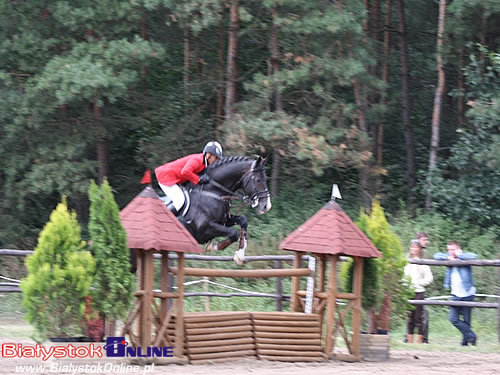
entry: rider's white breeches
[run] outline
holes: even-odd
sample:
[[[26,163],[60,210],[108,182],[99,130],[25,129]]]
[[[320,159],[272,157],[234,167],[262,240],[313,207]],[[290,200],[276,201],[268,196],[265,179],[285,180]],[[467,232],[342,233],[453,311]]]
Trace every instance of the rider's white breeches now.
[[[176,210],[180,210],[184,203],[184,195],[180,187],[176,184],[171,186],[167,186],[160,183],[159,184],[159,185],[166,195],[167,196],[171,199]]]

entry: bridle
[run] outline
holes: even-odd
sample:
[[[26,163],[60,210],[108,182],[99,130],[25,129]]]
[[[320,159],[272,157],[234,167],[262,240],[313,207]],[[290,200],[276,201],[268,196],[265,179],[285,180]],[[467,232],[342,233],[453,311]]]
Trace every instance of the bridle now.
[[[209,182],[217,188],[229,194],[228,196],[219,196],[215,193],[200,191],[203,195],[208,195],[218,199],[225,200],[225,201],[238,200],[242,201],[242,205],[245,204],[249,205],[254,209],[258,204],[259,200],[265,198],[269,198],[270,194],[267,188],[263,190],[257,191],[250,195],[243,195],[237,191],[232,190],[227,188],[213,179]],[[263,166],[258,168],[255,168],[252,163],[252,167],[242,175],[240,179],[232,186],[235,187],[241,185],[245,191],[250,182],[255,176],[252,175],[250,178],[246,178],[255,171],[264,170]]]

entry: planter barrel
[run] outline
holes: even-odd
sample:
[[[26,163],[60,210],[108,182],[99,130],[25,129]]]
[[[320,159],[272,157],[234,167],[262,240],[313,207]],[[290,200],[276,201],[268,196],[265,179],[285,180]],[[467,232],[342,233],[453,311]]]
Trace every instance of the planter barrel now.
[[[389,359],[390,347],[390,335],[386,334],[360,334],[360,351],[362,359],[366,361],[384,361]]]

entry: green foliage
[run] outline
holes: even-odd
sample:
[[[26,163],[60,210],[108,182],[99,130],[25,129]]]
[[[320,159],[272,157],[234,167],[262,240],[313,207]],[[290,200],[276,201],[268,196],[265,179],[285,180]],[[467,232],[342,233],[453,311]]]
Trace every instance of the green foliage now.
[[[403,317],[406,313],[408,306],[408,300],[412,293],[409,287],[403,281],[404,267],[407,262],[399,237],[394,233],[386,219],[383,209],[378,201],[373,200],[370,214],[361,213],[356,225],[363,231],[373,244],[381,252],[382,258],[365,259],[365,266],[363,272],[363,308],[370,310],[375,310],[381,307],[381,303],[385,296],[391,298],[391,316]],[[352,282],[353,262],[342,265],[341,275],[346,290],[352,291]]]
[[[375,258],[365,258],[363,266],[362,307],[366,310],[372,309],[379,306],[382,301],[382,289],[380,285],[381,281],[379,267],[380,269],[380,261]],[[343,287],[348,292],[352,292],[354,269],[354,262],[350,257],[347,262],[341,264],[340,279],[343,280]]]
[[[39,337],[43,339],[49,337],[67,337],[81,334],[81,325],[84,308],[84,297],[88,295],[95,268],[95,262],[91,254],[84,250],[84,244],[80,236],[80,227],[76,219],[76,214],[68,211],[66,201],[64,198],[52,213],[48,222],[41,233],[33,255],[28,257],[26,264],[29,276],[22,280],[23,302],[27,311],[27,320],[33,324]]]
[[[279,61],[280,71],[272,74],[257,73],[244,84],[250,95],[238,105],[238,112],[232,121],[225,124],[225,140],[228,146],[248,152],[264,152],[279,151],[283,159],[308,165],[314,175],[322,175],[326,169],[333,167],[338,169],[357,168],[372,155],[364,146],[366,135],[359,131],[356,108],[351,88],[354,80],[362,79],[367,90],[380,89],[380,82],[367,72],[366,66],[373,63],[371,47],[364,37],[363,24],[365,15],[362,1],[355,0],[343,4],[296,1],[281,2],[278,9],[279,15],[274,21],[280,25],[279,44],[284,48],[283,58]],[[276,111],[273,95],[279,90],[283,103],[283,111]],[[277,4],[273,2],[264,2],[262,11],[269,15]],[[271,17],[266,17],[262,26],[270,30],[272,26]]]
[[[471,54],[471,63],[465,72],[467,83],[470,87],[470,91],[468,95],[470,109],[467,114],[471,124],[470,128],[457,129],[458,141],[451,149],[451,156],[441,163],[439,175],[433,179],[433,194],[435,198],[435,204],[438,209],[457,219],[464,219],[487,225],[494,224],[500,222],[500,101],[500,84],[498,78],[500,71],[500,53],[487,52],[485,48],[479,47],[479,54],[487,55],[489,63],[483,75],[482,71],[484,67],[479,57]]]
[[[464,250],[476,253],[480,259],[500,259],[500,228],[496,226],[485,228],[478,225],[473,225],[464,219],[456,220],[441,213],[425,213],[417,212],[417,216],[413,217],[409,216],[404,206],[397,214],[391,217],[392,228],[401,239],[403,243],[409,243],[410,239],[415,238],[416,232],[423,231],[429,233],[429,244],[423,257],[430,259],[435,252],[446,252],[446,245],[451,240],[458,240]],[[498,276],[488,267],[474,267],[473,272],[478,294],[498,294]],[[430,267],[434,277],[434,282],[426,288],[426,296],[433,296],[448,295],[449,291],[444,289],[443,284],[446,267]]]
[[[106,179],[100,187],[92,181],[89,188],[90,210],[89,230],[91,241],[91,248],[96,261],[96,273],[92,291],[94,303],[98,311],[111,319],[117,319],[125,317],[129,309],[134,288],[134,277],[130,271],[129,252],[127,245],[126,233],[121,223],[118,206],[115,201],[109,184]]]

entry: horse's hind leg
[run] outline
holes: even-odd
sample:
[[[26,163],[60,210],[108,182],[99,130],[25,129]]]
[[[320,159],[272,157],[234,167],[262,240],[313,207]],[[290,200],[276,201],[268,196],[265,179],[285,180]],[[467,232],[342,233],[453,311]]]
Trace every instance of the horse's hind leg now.
[[[245,251],[247,247],[247,235],[248,221],[246,217],[242,215],[240,216],[234,216],[229,219],[226,226],[231,226],[238,223],[241,229],[240,231],[239,248],[235,253],[233,257],[236,264],[241,265],[243,264],[245,255]]]

